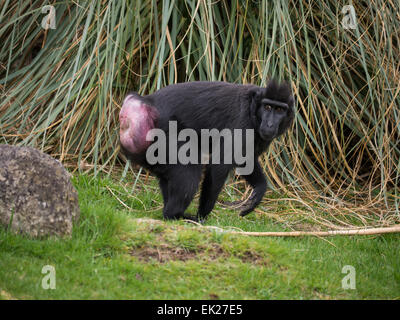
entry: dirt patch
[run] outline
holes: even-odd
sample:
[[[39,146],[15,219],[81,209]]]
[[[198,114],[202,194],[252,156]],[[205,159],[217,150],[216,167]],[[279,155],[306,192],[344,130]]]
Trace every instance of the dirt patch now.
[[[239,258],[243,262],[258,265],[267,265],[268,261],[267,258],[249,250],[235,254],[231,254],[225,251],[220,245],[214,244],[213,246],[205,247],[199,247],[194,250],[180,247],[174,247],[164,244],[157,247],[137,247],[130,250],[129,253],[143,262],[157,261],[161,263],[172,261],[182,261],[207,259],[212,261],[220,258],[225,259],[232,256]]]
[[[267,263],[267,259],[261,255],[256,252],[250,251],[251,250],[247,250],[242,253],[239,254],[239,257],[243,262],[248,263],[262,265],[266,265]]]
[[[137,257],[140,261],[147,262],[154,260],[163,263],[163,262],[179,260],[180,261],[186,261],[192,259],[196,257],[196,252],[189,250],[177,247],[175,248],[171,248],[167,246],[160,246],[158,247],[144,247],[136,248],[132,249],[129,253],[133,256]]]
[[[135,231],[150,233],[156,237],[151,241],[138,244],[128,249],[130,255],[136,257],[139,261],[146,262],[156,261],[162,263],[173,261],[186,261],[190,260],[205,261],[213,261],[219,259],[227,259],[233,257],[239,258],[242,262],[254,265],[261,265],[265,266],[269,264],[269,260],[265,253],[259,252],[254,248],[243,248],[238,250],[227,248],[218,243],[210,242],[208,238],[203,241],[199,239],[193,243],[182,238],[178,241],[173,235],[180,231],[184,232],[187,228],[180,226],[168,226],[163,221],[145,218],[135,220],[138,224],[138,229]],[[198,228],[196,232],[205,233],[210,230]],[[186,243],[191,246],[186,247]]]

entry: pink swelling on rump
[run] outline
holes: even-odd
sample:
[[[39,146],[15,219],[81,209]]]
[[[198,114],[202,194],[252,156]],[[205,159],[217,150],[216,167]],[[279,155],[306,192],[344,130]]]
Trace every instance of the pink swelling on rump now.
[[[155,108],[144,103],[137,97],[133,95],[128,95],[125,99],[119,114],[120,130],[120,141],[123,147],[130,153],[137,154],[145,151],[152,141],[146,141],[147,132],[155,127],[155,123],[157,119],[158,113]]]

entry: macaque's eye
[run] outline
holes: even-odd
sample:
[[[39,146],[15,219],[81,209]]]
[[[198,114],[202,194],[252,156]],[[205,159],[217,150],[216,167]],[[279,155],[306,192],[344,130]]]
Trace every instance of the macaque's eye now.
[[[266,105],[265,108],[265,110],[270,111],[272,109],[270,105]]]

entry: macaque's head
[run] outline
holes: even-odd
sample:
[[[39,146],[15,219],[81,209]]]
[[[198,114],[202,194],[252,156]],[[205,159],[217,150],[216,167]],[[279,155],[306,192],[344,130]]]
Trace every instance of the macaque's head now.
[[[263,140],[270,141],[282,134],[288,129],[292,122],[294,117],[294,100],[289,87],[286,83],[280,84],[274,81],[271,81],[266,88],[257,88],[253,94],[251,111],[253,114],[253,122],[258,133]]]

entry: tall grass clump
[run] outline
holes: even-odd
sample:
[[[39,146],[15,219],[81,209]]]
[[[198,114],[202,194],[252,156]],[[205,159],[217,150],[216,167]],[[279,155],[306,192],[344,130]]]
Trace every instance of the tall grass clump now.
[[[400,36],[399,2],[378,0],[354,2],[355,29],[347,28],[341,23],[348,13],[341,11],[348,1],[293,1],[242,0],[230,1],[165,0],[129,1],[28,1],[6,0],[0,3],[0,143],[31,145],[53,155],[67,165],[78,168],[93,168],[95,173],[102,171],[111,172],[124,165],[119,156],[117,116],[123,96],[130,89],[146,95],[166,85],[178,82],[200,80],[216,80],[263,85],[272,77],[289,80],[296,97],[297,113],[293,129],[286,137],[275,143],[262,160],[270,185],[283,197],[265,200],[264,205],[271,206],[285,199],[290,208],[275,214],[277,220],[294,215],[302,219],[312,220],[326,227],[391,225],[400,221],[400,97]],[[48,13],[41,13],[44,5],[53,5],[56,10],[55,29],[42,29],[42,21]]]

